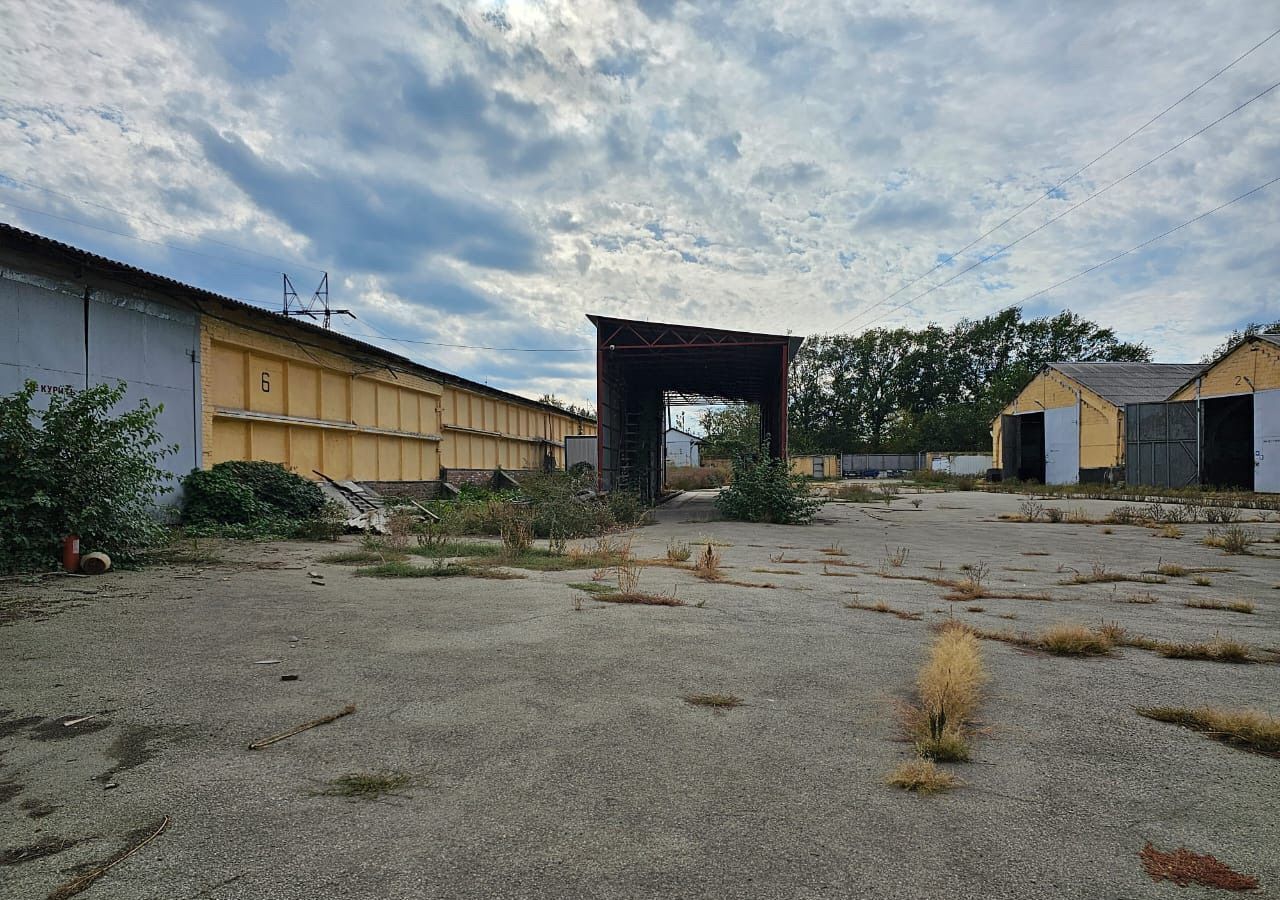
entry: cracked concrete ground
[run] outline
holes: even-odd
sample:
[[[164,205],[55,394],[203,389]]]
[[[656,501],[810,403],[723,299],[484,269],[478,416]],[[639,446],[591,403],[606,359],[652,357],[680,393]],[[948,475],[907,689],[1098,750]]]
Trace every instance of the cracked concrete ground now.
[[[808,528],[714,522],[710,493],[684,494],[633,536],[640,556],[663,556],[668,540],[720,542],[728,578],[776,588],[707,583],[675,568],[646,567],[640,589],[675,592],[689,607],[604,605],[567,586],[590,572],[528,573],[526,581],[353,579],[352,568],[316,562],[332,544],[228,544],[218,565],[0,583],[0,864],[0,897],[41,897],[168,815],[169,829],[84,893],[109,898],[540,897],[872,898],[1198,897],[1209,891],[1150,882],[1137,860],[1144,843],[1211,854],[1280,891],[1280,763],[1135,714],[1141,704],[1251,706],[1280,714],[1278,667],[1172,660],[1131,648],[1100,659],[1059,659],[994,641],[981,644],[991,675],[973,762],[950,767],[966,784],[952,793],[921,798],[886,786],[884,776],[912,752],[898,730],[895,705],[908,698],[935,621],[948,617],[1031,632],[1055,622],[1114,623],[1162,640],[1233,636],[1265,653],[1280,648],[1280,550],[1275,523],[1249,526],[1268,539],[1254,556],[1231,556],[1197,543],[1207,528],[1190,524],[1179,541],[1136,527],[1009,522],[1022,497],[980,493],[921,494],[882,504],[830,504]],[[947,603],[936,585],[878,574],[961,577],[961,566],[983,563],[992,590],[1054,597]],[[1060,584],[1073,571],[1154,569],[1160,561],[1232,570],[1157,584]],[[373,802],[317,795],[327,781],[347,772],[410,772],[414,784]],[[351,704],[358,712],[255,752],[247,744]],[[703,690],[740,694],[746,705],[722,712],[685,705],[682,695]],[[917,622],[845,607],[852,595],[923,615]],[[1191,598],[1253,601],[1254,615],[1184,607]],[[1115,503],[1062,501],[1100,518]],[[1119,603],[1133,593],[1152,593],[1155,604]]]

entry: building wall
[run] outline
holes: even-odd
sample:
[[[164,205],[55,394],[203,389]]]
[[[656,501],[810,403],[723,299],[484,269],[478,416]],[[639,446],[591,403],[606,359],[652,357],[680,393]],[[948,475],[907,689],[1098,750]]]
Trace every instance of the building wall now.
[[[1200,387],[1200,397],[1208,397],[1250,393],[1257,391],[1280,389],[1280,347],[1264,341],[1253,340],[1244,342],[1212,366],[1204,375]],[[1171,400],[1195,400],[1197,395],[1197,383],[1193,381],[1172,395]]]
[[[280,335],[265,333],[206,316],[201,325],[204,404],[204,467],[228,460],[253,459],[279,462],[314,480],[317,470],[336,480],[411,481],[437,479],[440,465],[440,383],[402,372],[377,369],[339,353],[303,346]],[[309,334],[308,345],[318,342]]]
[[[143,398],[161,407],[156,426],[165,443],[178,447],[161,461],[162,468],[179,477],[200,464],[200,418],[197,401],[199,324],[195,314],[163,303],[121,284],[82,281],[78,275],[39,261],[13,260],[0,271],[0,381],[0,395],[18,391],[28,379],[39,385],[33,403],[42,409],[55,394],[103,384],[125,383],[127,390],[122,403],[132,409]],[[178,484],[174,481],[161,503],[175,499]]]
[[[536,470],[542,468],[544,454],[550,450],[557,468],[564,468],[564,436],[595,433],[594,424],[546,409],[472,391],[463,386],[445,385],[442,397],[442,465],[447,468],[490,470],[499,467],[510,470]]]
[[[1040,372],[1002,411],[1002,415],[1013,415],[1067,407],[1075,405],[1079,390],[1081,403],[1080,418],[1080,469],[1108,468],[1123,465],[1123,411],[1073,380],[1054,370]],[[1001,467],[1001,419],[997,417],[992,427],[993,445],[993,467]]]
[[[699,445],[697,440],[675,429],[670,429],[665,432],[665,454],[668,467],[696,467],[700,465]]]
[[[836,455],[811,454],[791,457],[789,461],[791,473],[814,478],[814,456],[823,460],[823,478],[841,478],[840,456]]]

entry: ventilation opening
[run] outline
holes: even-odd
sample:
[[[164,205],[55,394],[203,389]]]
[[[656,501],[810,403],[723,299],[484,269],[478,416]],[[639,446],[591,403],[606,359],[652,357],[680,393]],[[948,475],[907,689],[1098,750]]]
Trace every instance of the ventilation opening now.
[[[1018,415],[1019,429],[1019,458],[1017,476],[1022,481],[1036,481],[1044,484],[1046,475],[1045,430],[1044,412]]]

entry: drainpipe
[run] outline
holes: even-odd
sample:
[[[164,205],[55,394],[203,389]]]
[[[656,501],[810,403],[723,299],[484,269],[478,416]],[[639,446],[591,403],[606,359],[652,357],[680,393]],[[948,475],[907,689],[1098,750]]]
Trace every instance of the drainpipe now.
[[[1197,485],[1203,485],[1203,444],[1202,384],[1203,380],[1203,375],[1197,377],[1196,384],[1195,404],[1197,420],[1196,437],[1196,455],[1197,471],[1196,475]]]

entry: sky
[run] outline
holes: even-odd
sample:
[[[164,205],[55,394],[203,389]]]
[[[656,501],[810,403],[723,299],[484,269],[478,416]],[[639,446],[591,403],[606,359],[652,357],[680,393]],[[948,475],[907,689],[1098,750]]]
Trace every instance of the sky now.
[[[1160,2],[681,2],[677,0],[434,3],[130,0],[0,1],[0,220],[240,299],[279,309],[282,270],[305,297],[328,271],[332,305],[356,312],[334,327],[424,363],[521,394],[595,403],[590,313],[803,335],[976,318],[1006,307],[1280,176],[1280,88],[1175,148],[1169,149],[1280,80],[1280,37],[1271,40],[1075,178],[1054,187],[1280,27],[1280,9],[1261,3],[1164,0]],[[1070,309],[1151,346],[1158,361],[1196,361],[1237,326],[1280,311],[1280,182],[1116,262],[1026,302],[1028,316]],[[952,255],[1037,198],[1044,198],[952,260]]]

